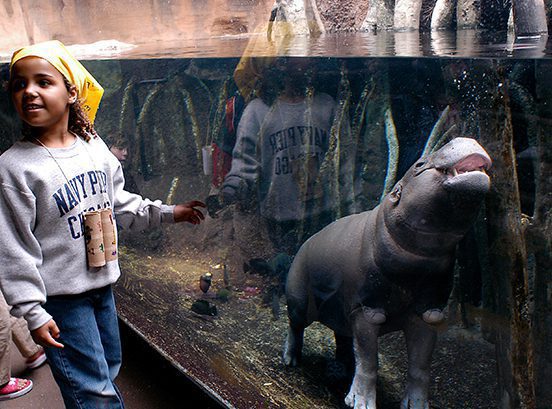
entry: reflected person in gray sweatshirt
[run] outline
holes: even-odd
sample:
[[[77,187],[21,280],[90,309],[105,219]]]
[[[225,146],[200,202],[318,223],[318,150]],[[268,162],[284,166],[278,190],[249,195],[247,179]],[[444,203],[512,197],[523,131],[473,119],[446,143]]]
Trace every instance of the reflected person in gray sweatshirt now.
[[[329,94],[316,91],[312,83],[317,62],[307,58],[278,58],[264,73],[259,97],[252,100],[245,108],[237,129],[237,138],[233,153],[231,169],[225,178],[213,210],[234,203],[242,203],[251,207],[257,205],[259,214],[264,222],[275,251],[293,256],[304,241],[340,215],[354,213],[352,170],[354,155],[350,153],[353,148],[348,121],[338,114],[339,107]]]

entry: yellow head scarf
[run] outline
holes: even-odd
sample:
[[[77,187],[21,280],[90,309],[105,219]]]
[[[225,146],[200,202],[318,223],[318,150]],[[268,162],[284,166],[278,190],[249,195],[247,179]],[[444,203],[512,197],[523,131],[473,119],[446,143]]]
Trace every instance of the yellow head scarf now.
[[[70,83],[76,86],[80,101],[84,111],[88,116],[89,120],[93,123],[104,91],[101,86],[92,76],[78,60],[74,58],[67,48],[60,41],[53,40],[28,46],[15,51],[12,57],[10,65],[10,70],[17,61],[30,56],[43,58],[53,65]]]

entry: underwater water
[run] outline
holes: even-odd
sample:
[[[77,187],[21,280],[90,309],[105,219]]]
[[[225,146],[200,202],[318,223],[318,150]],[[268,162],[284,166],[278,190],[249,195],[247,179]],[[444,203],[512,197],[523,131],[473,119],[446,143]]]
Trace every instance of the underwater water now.
[[[239,408],[341,408],[351,380],[335,369],[333,332],[317,322],[306,329],[301,366],[294,368],[285,367],[281,358],[287,326],[285,283],[289,267],[302,243],[333,220],[374,209],[424,152],[433,152],[455,137],[475,138],[492,159],[490,191],[482,198],[466,195],[456,198],[459,208],[481,198],[481,206],[454,251],[455,261],[449,275],[452,288],[445,307],[446,321],[437,327],[438,338],[431,362],[429,399],[432,408],[516,408],[527,402],[542,409],[552,402],[545,375],[550,371],[550,314],[552,310],[550,275],[550,163],[552,120],[552,59],[512,57],[502,50],[492,58],[438,56],[334,57],[167,58],[86,60],[84,64],[105,89],[95,128],[108,145],[127,151],[123,163],[128,190],[171,204],[197,199],[208,202],[210,214],[201,226],[173,225],[132,235],[120,232],[120,262],[124,273],[116,287],[119,314],[151,344],[223,406]],[[378,408],[399,408],[406,377],[406,347],[401,332],[390,332],[379,339]],[[4,91],[0,95],[0,150],[5,151],[19,136],[19,123]],[[453,208],[440,219],[442,231],[453,230],[458,214]],[[424,282],[425,276],[414,276],[413,283]],[[352,241],[350,248],[371,245]],[[367,279],[359,273],[358,287]],[[426,200],[425,193],[418,199],[421,207]]]

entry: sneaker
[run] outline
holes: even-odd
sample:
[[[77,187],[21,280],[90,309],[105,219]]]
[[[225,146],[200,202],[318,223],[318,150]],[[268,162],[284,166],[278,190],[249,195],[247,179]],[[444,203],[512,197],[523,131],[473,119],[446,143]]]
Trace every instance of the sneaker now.
[[[15,378],[12,377],[8,383],[0,389],[0,401],[12,399],[19,397],[27,393],[32,389],[33,385],[32,381],[27,379]]]
[[[35,354],[31,357],[27,359],[26,364],[27,369],[31,370],[39,367],[46,362],[46,356],[45,352],[42,348],[40,351]]]

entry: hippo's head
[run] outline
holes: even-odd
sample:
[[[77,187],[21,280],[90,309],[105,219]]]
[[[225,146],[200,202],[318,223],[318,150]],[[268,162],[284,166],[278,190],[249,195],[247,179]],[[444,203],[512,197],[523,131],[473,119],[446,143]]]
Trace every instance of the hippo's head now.
[[[385,198],[383,203],[385,224],[392,235],[399,239],[404,248],[430,252],[439,250],[448,251],[461,239],[475,219],[482,201],[490,186],[490,179],[486,172],[491,166],[491,159],[484,149],[472,138],[456,138],[434,153],[420,159],[413,165]]]

